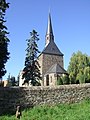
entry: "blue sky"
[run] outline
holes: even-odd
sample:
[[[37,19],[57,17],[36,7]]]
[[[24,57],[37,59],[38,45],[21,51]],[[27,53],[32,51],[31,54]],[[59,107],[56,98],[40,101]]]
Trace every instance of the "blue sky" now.
[[[7,20],[6,25],[7,26],[10,33],[8,36],[10,40],[9,47],[10,54],[10,58],[6,64],[6,67],[7,73],[4,77],[4,79],[6,79],[9,73],[17,78],[17,74],[18,75],[20,70],[23,69],[25,60],[25,54],[26,54],[25,50],[27,46],[26,39],[29,38],[29,32],[33,30],[34,29],[38,32],[40,40],[38,41],[39,50],[42,51],[45,45],[45,36],[46,32],[47,24],[49,10],[50,8],[53,29],[55,41],[58,47],[64,55],[64,68],[67,70],[68,65],[73,52],[77,52],[79,50],[83,53],[85,53],[90,56],[90,0],[6,0],[10,3],[10,7],[7,11],[5,18]]]

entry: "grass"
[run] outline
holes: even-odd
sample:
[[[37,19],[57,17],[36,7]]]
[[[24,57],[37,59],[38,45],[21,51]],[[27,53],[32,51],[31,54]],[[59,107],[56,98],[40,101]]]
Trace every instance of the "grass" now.
[[[90,100],[86,100],[84,101],[80,102],[82,103],[66,104],[61,104],[53,106],[38,106],[31,109],[27,109],[23,111],[22,110],[22,115],[21,120],[90,120]],[[4,116],[0,116],[0,120],[16,120],[15,115],[11,116],[6,115]]]

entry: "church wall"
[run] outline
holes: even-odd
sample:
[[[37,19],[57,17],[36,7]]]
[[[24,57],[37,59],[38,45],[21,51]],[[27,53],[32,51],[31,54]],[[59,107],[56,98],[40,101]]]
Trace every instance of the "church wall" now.
[[[63,56],[54,55],[44,54],[43,55],[43,60],[42,58],[43,62],[43,65],[42,70],[44,75],[48,69],[53,65],[57,63],[60,64],[61,67],[63,67]]]
[[[57,78],[56,78],[54,73],[52,73],[50,74],[45,76],[44,77],[44,82],[43,86],[51,86],[55,86],[56,84]],[[47,84],[47,77],[48,75],[48,85]]]
[[[20,71],[19,76],[19,86],[21,87],[24,82],[24,79],[22,79],[23,71]]]
[[[49,74],[49,86],[55,86],[57,83],[57,74],[56,77],[54,73],[50,73],[52,74]]]
[[[46,81],[43,75],[44,75],[51,66],[57,63],[60,64],[61,67],[63,67],[63,56],[53,55],[46,54],[42,54],[38,57],[38,61],[40,66],[40,72],[42,76],[41,86],[42,85],[46,86]],[[53,82],[49,84],[52,85],[52,84],[55,85],[57,84],[55,83],[56,81],[54,76],[52,75],[49,76],[49,81],[51,78],[52,77]]]
[[[40,66],[39,71],[40,69],[41,77],[43,72],[43,70],[42,72],[43,68],[43,54],[41,54],[38,58],[37,60]],[[43,77],[41,81],[40,82],[42,87],[44,83],[43,84],[44,81],[43,80]]]

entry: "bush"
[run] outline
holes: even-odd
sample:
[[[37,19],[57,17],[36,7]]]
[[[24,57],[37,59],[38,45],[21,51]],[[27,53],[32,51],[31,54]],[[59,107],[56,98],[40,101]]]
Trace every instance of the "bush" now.
[[[63,85],[64,84],[70,84],[70,80],[68,75],[66,75],[62,76]]]
[[[61,76],[57,81],[57,85],[63,85],[63,82]]]

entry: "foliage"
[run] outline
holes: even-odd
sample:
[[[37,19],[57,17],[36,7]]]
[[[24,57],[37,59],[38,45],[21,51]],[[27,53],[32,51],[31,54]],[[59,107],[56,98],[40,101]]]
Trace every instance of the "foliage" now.
[[[71,83],[70,82],[69,76],[67,75],[63,75],[65,76],[61,76],[63,77],[61,78],[63,82],[64,85]]]
[[[22,112],[22,118],[20,119],[25,120],[90,120],[90,100],[85,100],[80,103],[66,104],[60,104],[52,106],[49,105],[48,107],[48,105],[38,106],[31,109],[27,109]],[[4,116],[0,116],[0,120],[16,120],[15,115],[10,116],[6,115]]]
[[[8,86],[18,86],[19,85],[18,78],[16,81],[15,77],[10,75],[10,72],[7,78],[8,81],[8,83],[9,81]]]
[[[89,66],[84,69],[85,81],[86,83],[90,83],[90,66]]]
[[[71,83],[81,83],[90,82],[90,56],[89,58],[86,54],[82,54],[82,52],[78,51],[77,53],[73,53],[73,54],[70,60],[68,68],[68,71]]]
[[[12,75],[10,79],[11,85],[12,86],[16,86],[16,83],[14,75],[13,77]]]
[[[60,76],[57,81],[57,85],[65,85],[70,83],[70,80],[68,75],[63,75],[65,76]]]
[[[29,39],[27,39],[27,46],[26,53],[27,51],[26,56],[25,63],[25,67],[23,71],[24,71],[23,75],[23,79],[24,77],[25,79],[24,83],[29,83],[30,82],[34,87],[37,83],[38,85],[39,80],[41,79],[40,74],[39,67],[40,67],[38,62],[37,59],[37,54],[40,53],[38,49],[37,42],[39,40],[37,32],[34,30],[31,32],[30,33],[31,38]]]
[[[63,82],[61,77],[59,77],[57,81],[57,85],[63,85]]]
[[[7,21],[4,20],[4,18],[7,8],[9,8],[9,3],[6,3],[6,0],[0,0],[0,77],[1,79],[3,75],[4,76],[6,72],[5,65],[5,64],[9,58],[8,46],[9,40],[6,35],[8,34],[7,29],[7,27],[3,24]]]

